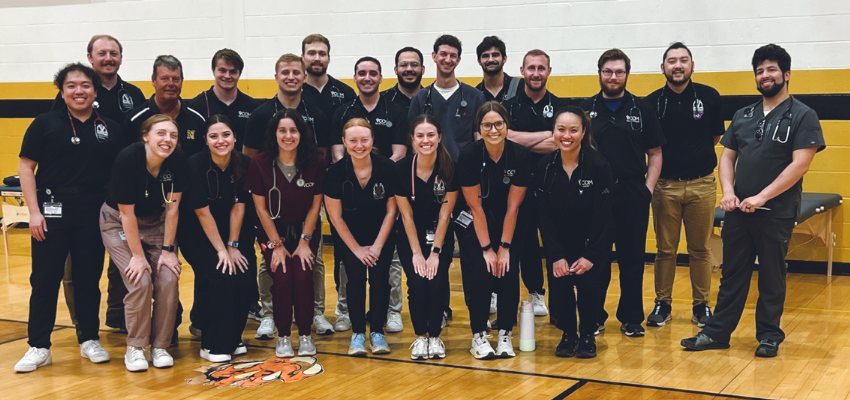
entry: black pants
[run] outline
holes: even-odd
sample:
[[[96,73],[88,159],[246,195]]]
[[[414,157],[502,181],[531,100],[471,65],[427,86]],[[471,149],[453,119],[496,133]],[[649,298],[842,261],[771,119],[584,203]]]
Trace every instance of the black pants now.
[[[785,334],[780,327],[780,320],[783,313],[786,291],[786,274],[787,270],[785,259],[795,220],[794,218],[773,218],[757,213],[750,214],[735,212],[726,213],[724,224],[721,234],[723,245],[723,264],[719,291],[714,314],[708,321],[703,332],[713,339],[727,343],[741,318],[747,299],[756,257],[759,262],[758,287],[759,296],[756,307],[756,340],[768,339],[780,343],[785,339]]]
[[[615,317],[622,323],[642,323],[644,319],[643,299],[642,295],[644,272],[644,260],[651,194],[641,177],[640,179],[620,180],[615,184],[612,201],[612,217],[615,233],[616,259],[619,267],[620,297]],[[598,319],[598,324],[604,324],[609,315],[604,308],[607,292],[611,279],[611,264],[610,260],[599,266],[600,270],[600,287],[601,307]]]
[[[343,264],[348,280],[346,287],[347,291],[349,312],[353,333],[366,333],[366,286],[368,280],[369,288],[370,332],[384,333],[383,328],[386,321],[389,304],[390,285],[389,280],[389,269],[395,248],[394,238],[391,233],[381,252],[376,265],[371,267],[365,265],[344,245],[336,246],[343,250]]]
[[[72,260],[72,280],[74,284],[74,302],[77,320],[77,335],[79,344],[89,340],[99,340],[98,330],[100,325],[99,314],[101,296],[99,281],[103,271],[105,249],[101,237],[98,217],[96,213],[89,218],[77,223],[57,222],[47,218],[47,230],[44,242],[31,239],[32,269],[30,280],[32,290],[29,304],[28,343],[31,347],[51,348],[50,336],[53,330],[56,318],[59,287],[63,279],[66,259],[70,252]]]
[[[413,254],[406,234],[403,228],[397,232],[397,251],[407,279],[408,295],[408,303],[415,334],[421,336],[439,337],[442,330],[441,326],[443,314],[446,307],[445,300],[448,283],[448,276],[451,265],[454,246],[452,228],[448,229],[440,254],[438,271],[434,278],[430,280],[416,273],[412,262]],[[431,245],[427,244],[424,232],[419,232],[418,238],[423,256],[426,260],[430,254]]]
[[[499,328],[510,332],[517,322],[517,313],[519,302],[519,252],[511,251],[509,263],[510,267],[503,277],[498,278],[489,273],[481,250],[481,246],[471,222],[466,229],[456,226],[461,254],[461,267],[464,293],[466,298],[470,316],[470,326],[473,334],[486,331],[486,325],[489,318],[489,308],[491,293],[497,293],[498,321]],[[491,232],[490,237],[493,244],[500,243],[501,232]]]
[[[538,213],[536,209],[537,203],[528,195],[520,206],[517,221],[517,232],[514,236],[514,240],[511,250],[516,251],[521,251],[520,256],[520,265],[522,281],[529,293],[545,294],[543,273],[542,254],[539,242],[538,230],[539,228]]]
[[[577,331],[583,335],[592,335],[597,328],[597,317],[602,305],[599,301],[599,278],[601,270],[598,265],[594,265],[590,270],[581,275],[570,275],[557,278],[551,276],[549,282],[549,295],[551,311],[556,320],[556,327],[568,334],[575,335]],[[578,309],[579,325],[576,321],[576,309]],[[552,271],[552,264],[547,262],[548,270]],[[569,264],[576,260],[568,260]]]

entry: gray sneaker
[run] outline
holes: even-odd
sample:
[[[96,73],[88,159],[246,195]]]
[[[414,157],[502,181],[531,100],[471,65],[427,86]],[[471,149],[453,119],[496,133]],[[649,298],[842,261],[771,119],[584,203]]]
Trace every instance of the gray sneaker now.
[[[339,314],[333,327],[336,332],[347,331],[351,329],[351,325],[350,318],[348,312],[344,312]]]
[[[269,317],[264,317],[261,322],[259,327],[256,333],[255,338],[259,340],[270,340],[274,338],[275,333],[276,329],[273,318]]]
[[[290,336],[279,336],[276,343],[275,352],[276,357],[283,358],[290,358],[296,356],[292,345]]]
[[[719,342],[714,340],[704,333],[700,332],[694,337],[683,339],[681,340],[680,344],[688,350],[695,351],[699,351],[715,349],[727,349],[730,347],[729,343]]]
[[[101,363],[108,362],[110,359],[109,353],[102,347],[98,340],[88,340],[80,345],[81,356],[89,360],[94,363]]]
[[[299,345],[298,356],[311,356],[316,355],[317,352],[316,347],[311,336],[307,335],[299,336]]]

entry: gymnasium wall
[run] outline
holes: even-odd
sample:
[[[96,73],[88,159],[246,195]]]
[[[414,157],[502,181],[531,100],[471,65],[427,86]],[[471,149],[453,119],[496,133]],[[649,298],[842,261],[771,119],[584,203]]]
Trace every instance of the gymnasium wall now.
[[[818,155],[804,181],[804,191],[835,192],[850,198],[850,141],[847,134],[850,123],[850,84],[847,79],[850,68],[850,23],[850,2],[841,0],[703,1],[637,0],[535,1],[484,0],[374,1],[327,0],[320,2],[249,0],[8,0],[0,3],[0,176],[15,174],[22,135],[34,115],[46,107],[57,91],[50,82],[54,73],[67,62],[85,61],[85,47],[91,35],[106,33],[118,37],[125,48],[121,77],[136,84],[149,96],[152,92],[150,77],[152,61],[159,54],[173,54],[183,61],[186,78],[182,96],[189,99],[212,84],[209,60],[214,51],[224,47],[236,49],[247,62],[240,88],[250,95],[267,99],[277,90],[272,78],[274,61],[284,52],[300,53],[300,40],[309,33],[322,33],[331,39],[331,74],[350,83],[354,60],[365,55],[375,56],[383,62],[386,88],[394,84],[392,69],[394,52],[409,44],[426,52],[426,83],[434,76],[434,65],[428,56],[434,38],[445,32],[460,37],[465,47],[457,75],[470,84],[480,81],[481,71],[475,60],[475,47],[484,35],[498,34],[508,45],[507,72],[518,76],[522,55],[531,48],[540,48],[551,54],[553,71],[548,88],[561,97],[583,97],[597,93],[596,61],[601,52],[614,46],[623,49],[633,60],[628,90],[644,96],[664,84],[658,69],[664,48],[673,41],[683,41],[693,50],[696,67],[694,80],[714,86],[733,104],[743,96],[756,94],[750,60],[754,49],[771,41],[784,46],[793,57],[791,93],[807,96],[822,117],[828,149]],[[834,219],[836,238],[835,261],[850,263],[850,221],[840,207]],[[795,237],[789,259],[825,261],[826,247]],[[654,236],[650,227],[647,252],[655,252]]]

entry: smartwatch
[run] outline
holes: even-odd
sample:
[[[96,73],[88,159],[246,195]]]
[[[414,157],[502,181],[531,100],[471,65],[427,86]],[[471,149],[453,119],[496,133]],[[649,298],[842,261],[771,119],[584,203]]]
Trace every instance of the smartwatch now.
[[[503,248],[508,249],[510,249],[511,244],[508,242],[502,242],[500,246]]]
[[[310,242],[312,238],[312,235],[306,234],[307,233],[302,233],[300,237],[304,240]]]
[[[431,250],[432,253],[437,254],[439,255],[441,252],[441,248],[439,247],[432,247]]]
[[[274,248],[279,246],[283,244],[282,243],[280,240],[269,240],[266,245],[268,249],[274,249]]]
[[[239,242],[235,241],[229,241],[228,243],[227,241],[227,246],[234,247],[234,248],[238,248],[239,246]]]
[[[481,247],[482,252],[485,252],[492,247],[492,243],[489,244]]]
[[[172,245],[165,245],[161,246],[161,248],[162,251],[173,252],[171,253],[175,252],[176,248],[176,246]]]

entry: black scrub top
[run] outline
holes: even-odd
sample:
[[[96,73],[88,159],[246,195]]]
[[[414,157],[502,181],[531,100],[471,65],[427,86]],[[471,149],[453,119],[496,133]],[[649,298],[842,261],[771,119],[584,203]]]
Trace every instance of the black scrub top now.
[[[611,193],[613,189],[613,180],[609,163],[598,151],[582,148],[577,168],[568,176],[562,165],[561,154],[557,151],[545,156],[535,165],[534,174],[533,193],[540,219],[540,231],[546,258],[549,264],[564,258],[570,265],[583,256],[595,265],[604,261],[610,252],[613,239],[611,220]]]
[[[409,109],[411,104],[412,99],[400,91],[397,83],[396,85],[386,90],[381,92],[381,95],[392,102],[403,107],[406,113]],[[420,84],[420,90],[422,88]]]
[[[235,136],[236,142],[235,149],[240,150],[244,141],[247,122],[251,114],[261,103],[250,96],[245,94],[237,89],[237,97],[229,106],[218,99],[212,88],[201,93],[193,99],[188,102],[188,106],[193,109],[198,111],[203,116],[208,119],[211,115],[221,114],[226,116],[233,124],[232,128]]]
[[[253,111],[248,119],[246,126],[246,134],[243,145],[260,151],[265,151],[263,147],[268,124],[276,113],[285,109],[276,95]],[[312,129],[315,141],[317,147],[326,148],[330,146],[330,121],[326,115],[316,104],[305,99],[302,93],[302,99],[296,110],[302,117],[309,128]]]
[[[145,97],[143,93],[137,86],[125,81],[118,75],[116,85],[111,89],[107,89],[101,85],[97,89],[96,100],[93,106],[100,114],[103,118],[107,118],[120,123],[124,121],[125,116],[145,101]],[[61,91],[56,97],[51,110],[66,109],[67,106],[61,96]]]
[[[541,100],[536,103],[522,90],[513,98],[503,103],[509,115],[509,126],[511,130],[521,132],[529,132],[552,131],[553,129],[555,112],[562,106],[562,100],[548,90]],[[541,159],[544,155],[532,152],[531,157],[534,164]]]
[[[513,98],[521,92],[524,92],[525,83],[523,78],[512,77],[503,71],[504,80],[503,81],[503,85],[499,92],[494,96],[486,89],[483,79],[475,88],[483,93],[485,101],[492,101],[494,100],[503,103]],[[508,92],[514,80],[518,80],[517,84],[516,91],[511,97],[508,96]]]
[[[395,177],[395,164],[386,157],[372,153],[370,157],[372,162],[372,170],[371,177],[362,189],[355,174],[350,155],[330,166],[325,177],[324,187],[324,194],[330,198],[341,200],[342,212],[342,217],[353,236],[361,247],[373,244],[379,234],[384,218],[387,213],[386,203],[395,195],[394,181]]]
[[[728,129],[721,140],[722,145],[737,152],[737,161],[735,179],[735,195],[742,201],[747,198],[756,195],[773,182],[792,161],[792,151],[813,147],[820,151],[825,148],[823,133],[816,112],[795,98],[791,97],[777,106],[765,117],[762,101],[737,111]],[[799,214],[802,192],[802,177],[798,182],[781,194],[767,201],[763,206],[771,210],[757,210],[758,213],[767,213],[774,218],[796,218]],[[755,137],[760,124],[763,124],[763,135],[760,139]]]
[[[503,219],[507,212],[508,195],[511,186],[528,187],[531,183],[532,166],[529,151],[525,147],[505,139],[505,148],[498,162],[494,162],[485,150],[484,138],[465,146],[461,153],[458,161],[455,175],[462,187],[470,187],[481,184],[481,196],[490,194],[481,200],[484,211],[488,218],[488,226],[492,237],[493,232],[501,232]],[[482,182],[482,161],[486,166],[483,173],[484,182]],[[464,210],[470,211],[467,205]]]
[[[342,131],[345,124],[353,118],[365,118],[373,128],[374,140],[373,147],[378,149],[379,154],[388,158],[392,156],[392,145],[408,145],[409,124],[407,118],[407,110],[381,96],[375,108],[370,112],[365,109],[359,97],[337,109],[333,118],[331,140],[331,145],[342,145]]]
[[[199,112],[189,106],[181,97],[180,102],[181,106],[176,120],[178,127],[178,142],[184,153],[188,156],[195,154],[206,148],[205,138],[206,130],[206,120]],[[154,98],[155,94],[146,102],[142,104],[130,113],[124,121],[123,130],[125,133],[125,146],[141,141],[141,125],[150,117],[161,113],[156,104]]]
[[[152,176],[147,169],[145,143],[137,142],[123,149],[116,158],[112,170],[112,178],[110,182],[109,197],[106,204],[115,210],[119,209],[118,204],[134,205],[134,212],[137,217],[143,217],[162,214],[165,210],[165,199],[171,197],[170,193],[182,193],[185,179],[185,155],[178,147],[162,164],[157,177]]]
[[[436,229],[442,204],[446,199],[446,194],[460,191],[460,183],[456,176],[450,177],[438,176],[440,164],[438,160],[428,180],[424,181],[415,174],[415,167],[412,154],[397,161],[395,165],[396,169],[395,195],[407,198],[412,210],[414,222],[417,232],[423,233],[427,230],[432,230]],[[415,188],[415,199],[412,197]],[[401,227],[400,232],[404,232]]]
[[[196,212],[196,210],[208,207],[223,242],[229,241],[230,231],[230,218],[232,207],[237,203],[245,204],[245,211],[238,242],[246,244],[250,249],[253,242],[254,232],[255,210],[250,192],[245,189],[244,185],[251,158],[239,152],[238,161],[243,165],[243,176],[240,182],[233,182],[234,165],[229,165],[223,172],[211,159],[208,151],[203,151],[186,159],[186,173],[185,188],[181,197],[178,230],[178,236],[185,239],[178,240],[183,246],[190,245],[188,239],[206,244],[211,249],[211,244],[207,238]]]
[[[663,163],[659,178],[691,180],[712,174],[717,164],[717,159],[714,146],[714,138],[723,135],[725,129],[720,95],[714,88],[691,81],[680,95],[666,85],[647,96],[646,100],[650,106],[654,106],[667,142],[662,147]],[[699,119],[694,119],[697,100],[703,104]]]
[[[650,106],[647,102],[634,96],[626,90],[616,111],[610,109],[606,103],[601,93],[587,99],[581,103],[581,108],[590,113],[592,118],[592,131],[599,150],[606,158],[611,165],[614,180],[644,179],[647,171],[646,151],[661,146],[666,143],[662,130],[655,113],[655,108]]]
[[[460,86],[448,99],[444,99],[442,95],[431,85],[420,90],[412,99],[408,114],[408,120],[412,121],[415,117],[428,111],[439,121],[443,129],[442,142],[453,160],[457,162],[461,151],[467,144],[471,143],[476,139],[474,134],[479,128],[474,126],[475,113],[484,102],[484,96],[480,91],[469,85],[460,82]],[[466,107],[461,107],[462,100],[467,102]],[[429,103],[432,107],[426,107]]]
[[[311,85],[305,82],[302,89],[303,95],[308,101],[316,104],[326,116],[330,117],[334,115],[337,109],[344,104],[353,100],[358,95],[351,87],[329,75],[328,76],[328,81],[321,92]]]

